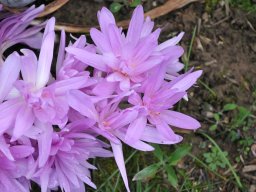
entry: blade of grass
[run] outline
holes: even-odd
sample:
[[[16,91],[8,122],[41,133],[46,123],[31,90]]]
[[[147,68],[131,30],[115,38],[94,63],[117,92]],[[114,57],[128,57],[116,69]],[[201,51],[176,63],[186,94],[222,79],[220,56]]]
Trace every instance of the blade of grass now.
[[[225,181],[226,181],[226,178],[219,174],[215,171],[211,170],[205,163],[195,156],[193,154],[189,153],[188,155],[195,160],[205,168],[209,171],[216,175],[217,176]]]
[[[193,44],[194,42],[197,29],[197,26],[195,26],[193,30],[192,37],[192,39],[191,39],[188,52],[185,56],[184,62],[185,60],[184,64],[185,62],[185,66],[184,68],[185,72],[188,70],[190,58],[192,52]]]
[[[215,97],[217,97],[217,94],[206,84],[202,81],[200,80],[197,81],[204,87]]]
[[[235,178],[237,184],[239,188],[243,188],[243,186],[238,175],[236,173],[233,167],[230,162],[224,154],[220,147],[219,146],[210,136],[206,134],[201,132],[200,134],[207,138],[218,150],[223,159],[228,166],[230,170]]]
[[[119,190],[117,189],[118,187],[119,182],[120,184],[119,180],[120,182],[120,174],[118,174],[118,176],[116,180],[115,186],[113,191],[115,192]]]

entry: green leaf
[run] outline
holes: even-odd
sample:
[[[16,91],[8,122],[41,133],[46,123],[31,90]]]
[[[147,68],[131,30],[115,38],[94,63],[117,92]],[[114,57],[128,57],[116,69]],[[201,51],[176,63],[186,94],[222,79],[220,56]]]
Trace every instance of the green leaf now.
[[[244,107],[238,107],[239,112],[237,116],[235,117],[233,121],[233,125],[234,127],[238,127],[243,124],[247,117],[249,117],[251,113],[249,110]]]
[[[116,13],[119,12],[123,5],[117,2],[113,2],[112,4],[111,2],[110,9],[112,13]]]
[[[211,131],[215,131],[217,128],[217,124],[213,124],[215,125],[211,125],[209,129]]]
[[[172,169],[174,168],[170,166],[166,166],[165,169],[167,173],[168,177],[168,180],[172,186],[176,188],[178,185],[178,179],[174,169]]]
[[[141,5],[141,0],[134,0],[130,3],[130,7],[135,7],[139,5],[140,3]]]
[[[163,160],[164,154],[159,145],[153,145],[153,146],[155,149],[153,152],[156,157],[161,161]]]
[[[231,104],[227,104],[223,107],[223,111],[229,111],[233,110],[237,108],[237,105],[233,103],[229,103]]]
[[[218,113],[214,113],[213,118],[214,116],[215,121],[219,122],[220,118],[220,115]]]
[[[177,165],[177,164],[182,158],[188,154],[191,148],[191,146],[189,145],[182,145],[180,146],[173,152],[171,156],[168,160],[168,161],[170,164],[171,165]]]
[[[151,165],[138,172],[133,178],[133,181],[141,180],[145,180],[149,179],[155,175],[157,173],[160,166],[159,164],[155,164]]]

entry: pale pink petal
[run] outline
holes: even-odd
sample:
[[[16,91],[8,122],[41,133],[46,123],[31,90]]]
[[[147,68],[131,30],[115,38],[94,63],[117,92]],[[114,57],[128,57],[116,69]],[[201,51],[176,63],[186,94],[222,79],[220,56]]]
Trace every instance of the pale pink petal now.
[[[121,54],[122,46],[121,34],[119,30],[116,25],[113,25],[113,24],[109,26],[108,32],[109,42],[111,46],[112,50],[112,51],[115,55],[119,55]]]
[[[35,117],[31,108],[25,105],[23,105],[20,109],[17,115],[13,131],[13,136],[12,141],[17,139],[21,137],[25,132],[31,128],[34,122],[35,118]]]
[[[144,116],[141,116],[139,117],[131,123],[127,129],[126,135],[125,137],[125,141],[129,142],[130,143],[136,142],[136,141],[140,140],[141,136],[143,133],[146,126],[147,120],[148,119]]]
[[[83,88],[87,86],[87,82],[89,77],[89,74],[82,76],[78,76],[63,80],[57,81],[49,86],[54,88],[56,96],[57,95],[62,95],[66,93],[67,93],[67,91],[75,89],[79,89]]]
[[[154,22],[152,22],[149,16],[147,18],[146,16],[145,22],[144,22],[141,34],[141,37],[144,37],[149,35],[152,31],[154,27]]]
[[[0,65],[0,102],[2,102],[13,87],[13,83],[18,79],[21,65],[21,59],[17,52],[15,52],[8,56],[5,62],[1,67]]]
[[[134,92],[130,97],[129,95],[128,101],[129,103],[136,106],[137,105],[142,105],[142,99],[140,95],[138,93]]]
[[[140,140],[138,140],[134,142],[130,142],[125,140],[125,135],[124,130],[116,130],[115,132],[116,136],[126,144],[130,146],[135,149],[142,151],[153,151],[154,149],[153,147],[146,143]]]
[[[120,172],[124,182],[127,192],[130,192],[130,189],[129,188],[127,175],[125,165],[123,154],[122,148],[122,144],[116,144],[111,142],[111,146],[113,151],[114,157]]]
[[[172,38],[167,41],[164,41],[166,42],[160,44],[157,48],[157,50],[161,51],[162,50],[171,46],[173,46],[179,43],[183,36],[184,36],[184,32],[182,32],[177,36]]]
[[[169,144],[167,145],[179,143],[182,139],[182,137],[180,137],[180,140],[175,140],[177,141],[170,140],[165,137],[161,134],[159,132],[155,127],[150,126],[146,126],[146,128],[145,128],[143,133],[141,137],[141,140],[152,143],[161,144]]]
[[[10,147],[6,142],[4,137],[2,136],[0,136],[0,150],[9,160],[14,161],[14,158],[11,152],[9,147]]]
[[[38,142],[39,160],[39,167],[43,167],[47,161],[50,153],[52,141],[52,137],[53,129],[51,125],[50,124],[42,123],[39,122],[35,125],[38,127],[42,130],[42,134],[38,138]]]
[[[37,68],[37,58],[33,51],[32,51],[28,49],[22,49],[21,52],[25,55],[21,57],[21,63],[22,63],[21,67],[22,79],[27,82],[33,84],[34,86],[36,82]]]
[[[129,124],[135,120],[138,115],[138,111],[136,110],[127,110],[121,115],[119,115],[121,116],[117,118],[113,124],[113,129],[114,127],[116,129],[121,128]]]
[[[92,39],[99,50],[101,52],[111,52],[111,48],[109,43],[107,39],[106,40],[106,36],[97,29],[93,28],[90,30],[90,34]]]
[[[161,118],[163,118],[168,124],[179,128],[188,129],[197,129],[201,126],[199,122],[193,118],[184,114],[178,112],[167,110],[166,110],[161,113]]]
[[[53,18],[51,18],[47,23],[43,39],[42,47],[41,48],[38,62],[37,75],[37,79],[36,84],[37,88],[41,88],[45,86],[47,83],[50,77],[51,63],[52,63],[53,55],[54,44],[55,34],[54,29],[55,19]]]
[[[21,101],[18,99],[11,99],[13,100],[9,100],[1,104],[0,105],[0,132],[1,134],[12,126],[13,126],[15,122],[16,116],[19,110],[22,105]]]
[[[117,84],[113,82],[109,82],[104,79],[101,80],[101,81],[96,84],[96,85],[92,90],[92,91],[95,95],[102,96],[109,96],[113,94],[116,89],[117,85]]]
[[[74,55],[74,57],[80,61],[97,69],[103,71],[107,71],[107,66],[104,61],[104,58],[100,55],[98,55],[94,53],[88,52],[87,50],[79,49],[80,48],[67,47],[66,50],[69,53],[73,55]]]
[[[46,168],[40,175],[40,182],[41,192],[45,192],[49,191],[46,189],[48,189],[49,179],[51,177],[49,177],[51,170],[52,169],[48,169]]]
[[[29,156],[35,151],[33,147],[32,146],[20,145],[15,145],[17,146],[12,146],[10,149],[15,159],[21,159]]]
[[[107,34],[107,32],[109,28],[108,28],[110,24],[115,24],[115,19],[113,15],[107,8],[103,7],[99,12],[98,10],[98,15],[97,13],[99,23],[100,25],[101,31],[105,34]]]
[[[134,75],[138,75],[145,72],[146,71],[147,71],[160,64],[161,64],[162,60],[163,62],[164,57],[162,56],[151,56],[148,60],[144,62],[137,66],[136,67],[134,70],[133,76]]]
[[[78,90],[73,90],[69,92],[68,97],[68,102],[71,107],[83,115],[97,121],[98,119],[98,114],[96,110],[94,105],[89,96]]]
[[[181,141],[181,136],[178,135],[174,133],[170,126],[164,121],[160,119],[156,118],[154,118],[155,124],[157,129],[162,136],[169,140],[174,142],[178,142]]]
[[[202,70],[198,70],[200,71],[196,71],[191,73],[189,72],[179,77],[178,77],[171,82],[170,84],[172,89],[176,89],[180,91],[185,91],[193,85],[201,75],[202,74]]]
[[[140,4],[139,6],[137,6],[133,13],[129,26],[126,38],[127,40],[127,42],[131,42],[132,44],[136,45],[141,35],[142,30],[144,21],[144,15],[143,8]]]
[[[66,35],[64,30],[62,30],[61,33],[60,43],[59,47],[57,60],[56,67],[56,73],[57,75],[59,71],[63,64],[65,56],[65,47]]]

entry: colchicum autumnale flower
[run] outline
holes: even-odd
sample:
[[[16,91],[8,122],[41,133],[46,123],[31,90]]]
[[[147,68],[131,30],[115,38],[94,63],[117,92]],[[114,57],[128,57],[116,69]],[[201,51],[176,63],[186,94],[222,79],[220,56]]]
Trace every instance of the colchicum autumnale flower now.
[[[194,130],[200,128],[200,123],[191,117],[173,110],[173,106],[180,100],[188,97],[187,90],[196,83],[202,72],[191,70],[183,74],[179,74],[184,65],[179,60],[184,51],[178,44],[184,33],[180,33],[176,37],[159,44],[158,39],[161,29],[153,30],[154,22],[148,17],[144,19],[143,6],[138,6],[134,11],[127,33],[117,26],[113,15],[108,9],[102,8],[98,13],[100,29],[91,29],[90,33],[94,44],[89,44],[83,35],[66,45],[66,36],[64,31],[61,32],[60,42],[56,64],[53,64],[55,35],[54,28],[56,19],[52,18],[44,24],[32,27],[28,26],[35,16],[42,11],[43,6],[36,8],[32,7],[23,13],[18,15],[0,13],[0,45],[1,49],[0,84],[0,159],[2,163],[0,167],[0,191],[20,191],[29,192],[31,180],[41,186],[42,192],[59,189],[66,192],[85,192],[84,183],[96,189],[95,184],[91,181],[90,170],[97,169],[88,162],[92,158],[100,157],[104,158],[114,156],[122,177],[127,191],[130,191],[124,160],[122,148],[123,144],[142,151],[151,151],[155,149],[149,143],[164,144],[168,145],[177,143],[182,141],[182,136],[175,133],[172,127]],[[18,43],[25,43],[33,48],[40,48],[39,57],[31,49],[22,49],[12,53],[4,59],[3,54],[6,49]],[[111,145],[100,140],[103,136]],[[44,34],[39,33],[44,26]],[[108,147],[112,147],[112,152],[108,151]]]

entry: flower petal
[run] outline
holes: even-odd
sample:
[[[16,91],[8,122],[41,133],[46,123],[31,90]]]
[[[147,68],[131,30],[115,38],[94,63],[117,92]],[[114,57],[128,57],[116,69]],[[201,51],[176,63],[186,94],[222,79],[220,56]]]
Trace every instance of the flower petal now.
[[[25,132],[31,128],[34,122],[35,118],[34,114],[33,113],[31,108],[26,105],[23,105],[20,109],[17,115],[13,131],[13,136],[11,140],[13,141],[21,137]]]
[[[124,182],[127,192],[130,192],[128,181],[125,165],[123,154],[122,147],[122,143],[118,144],[111,142],[111,146],[113,151],[114,157],[120,172]]]
[[[142,30],[144,21],[144,15],[143,8],[140,4],[139,6],[137,6],[133,13],[129,26],[126,38],[127,40],[127,42],[131,42],[132,44],[136,45],[141,35]]]
[[[37,75],[37,79],[36,84],[37,88],[41,88],[45,86],[48,82],[50,75],[51,65],[53,57],[54,42],[55,36],[54,28],[55,20],[54,18],[51,18],[47,23],[44,34],[42,45],[40,53],[38,62]]]
[[[127,131],[125,137],[125,141],[129,142],[130,143],[136,142],[136,141],[140,140],[141,136],[143,133],[146,126],[147,120],[148,119],[144,116],[139,116],[141,117],[138,117],[135,121],[131,123],[127,129]]]
[[[22,104],[20,100],[18,99],[11,99],[13,100],[9,100],[1,104],[0,105],[0,134],[1,134],[11,127],[12,126],[13,126],[15,121],[16,115],[18,112]]]
[[[98,120],[98,114],[96,110],[94,105],[89,96],[88,96],[82,92],[78,90],[73,90],[68,93],[68,102],[71,107],[83,115],[92,119],[96,121]]]
[[[79,49],[80,48],[67,47],[66,50],[68,53],[73,54],[75,58],[82,62],[95,68],[102,71],[107,71],[107,66],[104,61],[102,56],[94,53],[88,52],[87,50]]]
[[[35,85],[36,81],[37,69],[37,58],[33,51],[32,51],[28,49],[22,49],[21,52],[25,55],[21,57],[21,63],[22,63],[21,67],[21,71],[23,80],[34,85]]]
[[[161,113],[161,117],[170,125],[180,128],[187,129],[193,129],[191,130],[197,129],[201,126],[199,122],[195,119],[191,117],[181,113],[173,111],[167,110],[166,110]]]
[[[0,72],[0,102],[2,102],[10,91],[11,91],[14,82],[18,79],[20,70],[21,62],[21,58],[16,51],[9,56],[7,58],[2,67],[1,65]]]
[[[36,126],[40,128],[42,131],[42,133],[40,137],[38,137],[38,142],[39,160],[39,167],[43,167],[47,161],[48,160],[51,148],[52,141],[52,137],[53,129],[51,125],[49,124],[37,122]]]

